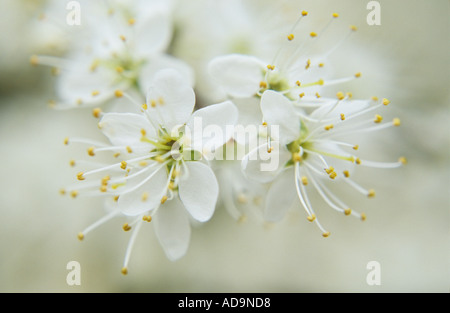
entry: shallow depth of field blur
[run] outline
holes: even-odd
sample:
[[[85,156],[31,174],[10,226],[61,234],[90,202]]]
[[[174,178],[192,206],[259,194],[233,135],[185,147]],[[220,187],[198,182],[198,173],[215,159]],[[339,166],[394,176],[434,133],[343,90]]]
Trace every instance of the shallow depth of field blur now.
[[[402,126],[380,133],[366,145],[373,145],[373,153],[384,154],[386,160],[395,160],[400,156],[407,156],[408,166],[392,170],[365,169],[359,173],[359,181],[376,189],[378,195],[371,200],[352,193],[342,197],[358,203],[368,217],[366,222],[340,216],[328,208],[319,208],[322,223],[327,224],[332,235],[324,240],[316,227],[307,222],[303,209],[295,210],[278,225],[261,225],[250,220],[239,224],[219,205],[210,223],[193,229],[190,247],[186,256],[176,262],[168,261],[150,226],[142,229],[133,252],[127,277],[119,274],[130,233],[122,232],[120,221],[113,221],[92,232],[82,243],[75,238],[79,231],[104,214],[103,205],[99,199],[61,197],[57,191],[74,177],[67,161],[86,152],[63,146],[63,138],[74,135],[101,138],[89,109],[58,111],[49,108],[48,102],[54,95],[53,78],[48,67],[32,67],[29,62],[30,55],[46,51],[40,44],[40,36],[46,37],[31,26],[43,1],[21,0],[3,0],[0,6],[0,162],[1,168],[0,191],[0,292],[449,292],[449,170],[450,134],[449,55],[450,5],[447,0],[381,0],[381,26],[370,26],[365,22],[368,11],[364,0],[290,1],[291,8],[309,10],[311,17],[322,12],[339,12],[342,19],[360,28],[339,51],[343,63],[356,62],[364,76],[350,87],[354,95],[364,97],[375,95],[391,99],[389,115],[401,117]],[[68,261],[78,261],[81,265],[81,286],[68,286],[66,282]],[[381,266],[381,286],[370,286],[366,283],[367,263],[376,260]],[[185,19],[194,18],[198,0],[183,0],[179,13]],[[292,12],[288,12],[286,22],[293,23]]]

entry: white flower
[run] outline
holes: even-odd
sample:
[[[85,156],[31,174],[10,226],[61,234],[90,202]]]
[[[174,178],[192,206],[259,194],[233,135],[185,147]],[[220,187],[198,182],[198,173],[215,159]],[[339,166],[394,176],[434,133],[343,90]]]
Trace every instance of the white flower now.
[[[186,63],[166,53],[171,41],[173,29],[171,15],[172,8],[171,1],[154,0],[133,2],[125,1],[113,1],[107,4],[103,2],[82,2],[80,6],[82,19],[79,32],[74,32],[77,26],[72,26],[71,43],[68,48],[70,53],[63,59],[55,57],[35,55],[31,57],[31,64],[40,64],[52,66],[57,74],[57,92],[58,96],[56,108],[72,108],[80,106],[100,105],[114,98],[114,93],[116,89],[125,90],[132,89],[145,94],[145,89],[148,85],[157,71],[166,68],[173,68],[180,72],[190,84],[194,84],[192,70]]]
[[[319,222],[308,196],[308,188],[314,188],[329,206],[339,212],[365,219],[365,215],[355,212],[327,187],[328,183],[344,182],[357,191],[368,197],[372,197],[376,194],[372,189],[368,190],[358,184],[349,177],[357,166],[364,166],[380,168],[394,168],[400,166],[407,161],[401,157],[398,162],[389,163],[375,162],[359,158],[356,154],[359,145],[343,140],[351,135],[380,130],[394,126],[400,125],[400,120],[396,118],[392,122],[382,123],[383,118],[378,114],[368,119],[361,119],[377,109],[389,104],[388,99],[356,100],[351,100],[349,96],[339,92],[336,99],[322,98],[308,104],[317,108],[311,114],[306,115],[303,110],[295,107],[293,102],[277,91],[268,90],[263,93],[261,101],[261,110],[268,128],[279,126],[279,131],[270,137],[267,142],[250,152],[242,162],[243,170],[249,178],[262,182],[271,183],[266,199],[264,215],[268,221],[276,222],[283,218],[286,212],[292,205],[296,195],[306,211],[310,222],[315,221],[325,237],[330,234]],[[261,169],[266,162],[261,161],[270,159],[270,155],[275,155],[279,159],[278,166],[269,171]]]
[[[169,69],[157,72],[147,94],[147,101],[142,107],[142,113],[109,113],[103,114],[99,123],[100,129],[112,144],[102,144],[74,138],[66,140],[66,143],[81,142],[92,144],[87,153],[92,156],[106,152],[113,152],[117,161],[85,172],[79,172],[77,176],[81,183],[64,191],[74,196],[86,194],[104,196],[117,201],[116,208],[106,219],[122,214],[137,218],[133,223],[123,225],[125,230],[135,227],[136,234],[143,221],[154,220],[156,234],[169,259],[176,260],[185,254],[189,244],[190,233],[189,218],[201,222],[207,222],[214,212],[218,196],[218,184],[214,173],[201,157],[223,145],[230,138],[225,131],[222,136],[211,137],[204,130],[212,125],[224,130],[227,125],[234,125],[237,119],[237,110],[230,101],[212,105],[194,112],[195,95],[193,90],[180,74],[173,70]],[[101,220],[81,233],[78,237],[82,238],[91,230],[105,221]],[[123,270],[125,273],[131,248],[128,249]],[[133,233],[130,248],[135,237]],[[199,128],[198,121],[202,122]]]

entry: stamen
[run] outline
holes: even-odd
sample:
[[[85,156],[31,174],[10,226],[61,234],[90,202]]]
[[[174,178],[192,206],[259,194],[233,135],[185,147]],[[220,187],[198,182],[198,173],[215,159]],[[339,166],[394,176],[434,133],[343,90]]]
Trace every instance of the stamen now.
[[[125,275],[128,273],[128,265],[132,250],[139,231],[141,227],[142,223],[142,221],[140,221],[136,226],[134,231],[133,231],[127,248],[123,265],[121,273]]]

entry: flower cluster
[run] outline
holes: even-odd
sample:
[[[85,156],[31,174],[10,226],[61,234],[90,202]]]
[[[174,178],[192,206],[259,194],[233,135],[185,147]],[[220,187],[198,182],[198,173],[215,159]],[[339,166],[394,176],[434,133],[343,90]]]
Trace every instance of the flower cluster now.
[[[311,31],[304,24],[309,17],[308,11],[298,11],[296,23],[280,26],[275,42],[266,42],[263,50],[260,46],[266,37],[254,26],[252,41],[247,41],[245,52],[233,42],[219,50],[204,48],[189,35],[196,48],[197,62],[191,60],[192,52],[186,52],[185,59],[179,41],[184,29],[199,29],[185,24],[189,17],[177,10],[181,2],[156,1],[116,1],[96,3],[82,2],[86,12],[82,31],[69,37],[75,39],[67,46],[70,52],[64,57],[36,55],[31,57],[31,63],[52,66],[57,73],[56,84],[58,99],[52,102],[54,107],[67,109],[90,106],[106,141],[99,142],[85,138],[64,138],[64,144],[84,144],[88,158],[103,158],[107,161],[71,160],[71,166],[82,167],[76,174],[77,182],[60,191],[75,198],[81,196],[104,196],[108,214],[78,234],[80,240],[106,221],[119,216],[129,219],[123,226],[123,231],[132,231],[122,270],[126,275],[134,241],[143,224],[151,222],[161,246],[170,260],[177,260],[186,254],[189,245],[192,222],[204,223],[211,219],[219,202],[236,220],[243,220],[249,215],[260,221],[275,222],[282,220],[291,208],[300,207],[305,210],[307,220],[316,224],[325,238],[331,233],[321,224],[314,208],[325,205],[342,214],[365,220],[367,216],[343,201],[333,189],[335,184],[343,184],[367,197],[373,197],[376,192],[361,185],[351,178],[358,167],[395,168],[407,162],[405,157],[389,164],[359,157],[358,142],[365,134],[401,125],[398,118],[386,122],[380,114],[390,102],[387,98],[354,99],[352,93],[340,91],[331,95],[328,86],[339,86],[362,76],[359,71],[338,78],[328,58],[358,29],[351,25],[340,39],[323,48],[326,35],[340,16],[336,13],[330,14],[330,22],[320,31]],[[248,11],[234,1],[228,1],[234,13],[247,16]],[[320,196],[322,203],[312,201],[311,192]],[[216,30],[215,20],[196,21],[206,23]],[[208,103],[200,100],[212,97],[219,101]],[[210,84],[214,86],[208,94],[201,94]],[[248,51],[263,51],[259,56]]]

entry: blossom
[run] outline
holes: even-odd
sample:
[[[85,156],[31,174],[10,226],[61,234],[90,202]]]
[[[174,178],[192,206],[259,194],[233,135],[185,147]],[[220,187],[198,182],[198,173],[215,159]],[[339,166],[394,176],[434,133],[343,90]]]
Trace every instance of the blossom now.
[[[148,90],[146,104],[140,105],[141,113],[102,113],[98,126],[111,143],[105,144],[75,138],[67,138],[66,143],[85,143],[92,145],[87,149],[89,156],[95,156],[104,152],[112,152],[117,161],[90,170],[78,173],[77,178],[82,181],[72,188],[68,188],[63,191],[73,196],[90,195],[104,196],[115,201],[114,210],[103,219],[79,234],[80,240],[90,231],[110,218],[122,214],[136,219],[122,227],[127,231],[135,227],[130,244],[130,248],[138,230],[145,221],[154,221],[156,234],[168,258],[172,260],[178,259],[186,253],[189,243],[190,233],[189,218],[202,223],[211,219],[214,212],[219,192],[217,179],[204,157],[211,151],[220,147],[228,140],[230,135],[225,131],[219,136],[211,136],[205,131],[211,124],[224,130],[227,125],[235,125],[237,118],[237,111],[232,102],[228,101],[206,107],[193,112],[195,103],[195,94],[191,87],[177,71],[166,69],[156,73],[153,82]],[[126,256],[123,272],[125,274],[131,247]]]
[[[384,124],[381,115],[377,114],[369,119],[364,119],[368,114],[390,103],[388,99],[352,100],[350,96],[339,92],[336,99],[326,98],[317,99],[308,103],[316,108],[309,114],[282,94],[272,90],[267,90],[261,95],[261,110],[267,127],[278,126],[280,131],[269,135],[267,142],[248,153],[242,162],[242,168],[248,177],[257,181],[271,184],[267,193],[264,215],[267,220],[274,222],[281,220],[294,202],[296,195],[307,214],[308,220],[317,224],[325,238],[331,234],[320,224],[308,195],[309,191],[307,186],[312,186],[328,206],[337,211],[346,215],[353,215],[365,221],[365,214],[352,209],[337,196],[327,185],[333,183],[344,182],[358,192],[368,197],[373,197],[376,192],[372,189],[366,189],[350,178],[356,167],[361,166],[380,168],[396,168],[405,163],[406,159],[402,157],[396,162],[389,163],[372,161],[357,156],[358,144],[344,140],[350,135],[378,131],[401,124],[398,118]],[[275,155],[279,161],[278,166],[270,170],[264,170],[265,160],[270,159],[270,155]]]
[[[125,1],[113,1],[109,3],[86,1],[81,4],[82,19],[79,31],[70,30],[71,39],[68,47],[69,53],[63,58],[45,55],[33,55],[30,60],[33,65],[41,64],[51,66],[57,75],[56,88],[58,97],[55,107],[60,108],[72,108],[82,106],[91,106],[103,104],[114,99],[114,90],[134,90],[145,95],[145,89],[151,81],[153,76],[159,69],[172,68],[180,72],[190,84],[194,85],[194,77],[191,68],[184,62],[166,53],[171,41],[173,29],[171,15],[172,8],[171,1],[163,1],[155,0],[129,3]],[[58,2],[55,6],[61,6]]]

